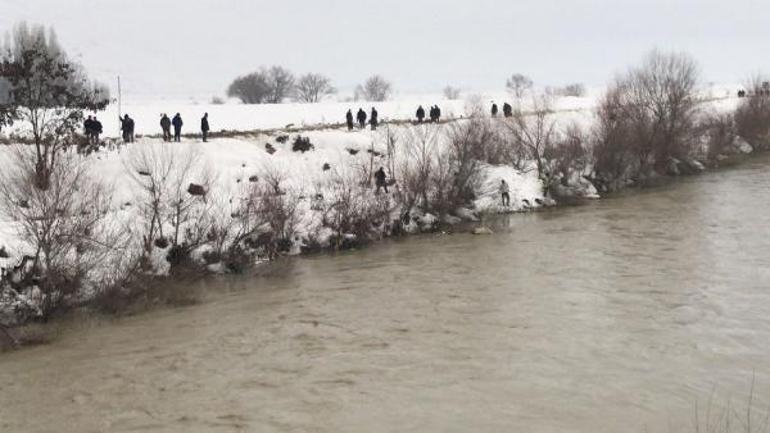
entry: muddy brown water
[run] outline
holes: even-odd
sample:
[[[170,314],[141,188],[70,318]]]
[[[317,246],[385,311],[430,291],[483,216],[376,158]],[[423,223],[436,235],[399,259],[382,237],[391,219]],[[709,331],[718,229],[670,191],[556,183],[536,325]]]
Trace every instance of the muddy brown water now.
[[[190,287],[207,293],[201,305],[161,310],[115,320],[98,319],[61,324],[62,332],[52,344],[0,355],[0,431],[15,432],[517,432],[597,432],[690,431],[696,400],[703,406],[713,391],[715,400],[742,407],[755,374],[755,402],[770,403],[770,158],[763,156],[736,168],[679,181],[667,186],[550,212],[513,216],[497,223],[495,236],[443,235],[388,241],[354,253],[289,260],[275,276],[212,278]]]

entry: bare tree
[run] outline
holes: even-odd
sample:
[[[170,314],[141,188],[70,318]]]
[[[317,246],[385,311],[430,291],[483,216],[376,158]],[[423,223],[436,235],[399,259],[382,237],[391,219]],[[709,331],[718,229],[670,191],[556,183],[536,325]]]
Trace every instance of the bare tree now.
[[[24,148],[18,148],[0,176],[0,210],[8,221],[14,221],[18,236],[26,245],[28,255],[14,284],[20,288],[36,286],[40,289],[40,314],[46,317],[84,285],[90,275],[106,261],[109,254],[119,248],[126,240],[124,233],[113,232],[103,221],[110,204],[110,191],[88,174],[87,166],[75,156],[68,153],[62,153],[59,162],[51,168],[49,175],[49,187],[44,190],[36,187],[34,182],[37,175],[35,154]]]
[[[43,189],[47,187],[47,177],[55,163],[57,155],[61,149],[69,144],[83,117],[83,110],[103,110],[109,102],[109,93],[106,87],[89,81],[81,66],[70,60],[58,43],[55,33],[41,26],[30,28],[24,22],[15,28],[10,43],[0,58],[0,88],[4,89],[0,102],[3,106],[1,119],[4,124],[12,117],[27,126],[35,147],[37,162],[37,186]]]
[[[523,98],[529,90],[531,90],[533,86],[533,81],[528,77],[522,74],[516,73],[511,76],[506,82],[506,87],[511,94],[514,98],[519,99]]]
[[[357,86],[355,93],[355,100],[362,100],[380,102],[387,100],[391,94],[392,88],[391,84],[380,75],[374,75],[366,80],[366,82],[362,85]]]
[[[450,100],[455,100],[459,99],[461,94],[461,90],[458,88],[448,85],[443,90],[443,94],[445,99]]]
[[[522,162],[534,160],[538,174],[544,185],[544,193],[548,195],[548,189],[554,175],[550,160],[551,150],[556,140],[556,124],[553,118],[553,113],[550,99],[545,95],[533,98],[532,113],[525,113],[519,107],[515,110],[512,117],[504,122],[507,132],[511,135],[512,154],[517,155],[516,160]],[[519,169],[527,168],[519,165]]]
[[[322,97],[336,93],[336,89],[331,84],[331,79],[321,74],[313,73],[308,73],[303,75],[297,80],[296,93],[298,100],[309,103],[316,103],[320,101]]]
[[[277,104],[282,103],[284,99],[288,98],[294,91],[295,81],[294,75],[286,68],[279,66],[273,66],[263,72],[268,86],[269,94],[268,92],[267,102]]]
[[[255,72],[236,78],[229,86],[227,92],[227,97],[234,97],[239,99],[246,104],[260,104],[268,100],[269,94],[269,84],[266,77],[260,72]]]
[[[770,147],[770,92],[766,92],[765,84],[769,81],[760,74],[749,79],[746,87],[749,91],[749,97],[742,98],[737,109],[734,116],[738,134],[756,149],[765,149]]]

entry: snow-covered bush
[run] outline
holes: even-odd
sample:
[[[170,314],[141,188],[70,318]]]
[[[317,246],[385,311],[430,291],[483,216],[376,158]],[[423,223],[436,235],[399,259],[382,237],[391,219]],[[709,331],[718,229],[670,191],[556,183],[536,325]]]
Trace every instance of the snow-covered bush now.
[[[36,167],[37,161],[32,149],[19,147],[5,166],[0,176],[0,210],[7,221],[12,221],[22,245],[19,255],[24,257],[20,264],[4,282],[3,290],[14,290],[32,301],[41,316],[46,317],[68,300],[80,297],[85,289],[92,287],[94,282],[116,283],[125,277],[120,271],[129,269],[130,254],[126,253],[129,243],[127,233],[120,227],[109,223],[105,218],[110,206],[110,192],[108,188],[89,175],[87,163],[70,153],[63,153],[49,172],[47,190],[36,186],[37,172]],[[126,267],[116,271],[112,267],[116,257],[124,258]]]
[[[124,161],[124,166],[129,176],[136,184],[138,193],[136,200],[139,223],[146,267],[158,273],[159,263],[153,263],[153,257],[158,258],[153,252],[159,242],[168,243],[170,248],[165,257],[172,267],[182,263],[193,249],[204,243],[213,223],[210,215],[213,202],[205,197],[214,179],[212,171],[202,163],[200,151],[196,148],[181,148],[168,144],[158,144],[150,145],[138,144],[133,147]]]

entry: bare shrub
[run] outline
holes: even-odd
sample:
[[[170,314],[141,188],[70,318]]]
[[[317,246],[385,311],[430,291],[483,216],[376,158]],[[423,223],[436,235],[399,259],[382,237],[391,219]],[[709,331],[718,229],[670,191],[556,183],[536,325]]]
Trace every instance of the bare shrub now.
[[[526,170],[526,161],[534,161],[539,177],[543,182],[546,195],[554,173],[551,166],[552,149],[557,139],[556,126],[550,100],[546,95],[533,98],[532,113],[526,113],[517,108],[511,118],[505,120],[503,124],[510,137],[511,152],[519,170]]]
[[[615,87],[609,89],[598,104],[596,120],[593,129],[591,139],[591,155],[594,168],[594,183],[600,190],[605,191],[616,189],[615,183],[631,176],[637,169],[637,159],[631,145],[632,135],[632,126],[624,117],[624,101],[622,89]]]
[[[735,122],[738,134],[750,144],[754,149],[762,150],[770,148],[770,92],[765,91],[763,84],[768,81],[762,76],[755,76],[749,80],[746,87],[749,91],[749,97],[742,98],[735,112]]]
[[[703,147],[700,151],[704,154],[706,159],[713,162],[717,161],[721,156],[725,156],[734,152],[734,145],[739,133],[736,124],[736,115],[733,113],[724,113],[712,112],[704,115],[699,123],[700,136],[702,137]]]
[[[506,82],[506,87],[513,97],[517,99],[521,99],[525,96],[527,92],[531,90],[533,86],[533,82],[531,78],[519,73],[515,73]]]
[[[300,194],[289,191],[281,184],[285,183],[287,177],[285,173],[274,167],[267,166],[260,177],[265,181],[254,184],[250,192],[243,217],[249,229],[243,232],[253,237],[258,233],[257,239],[251,239],[251,246],[263,249],[264,256],[271,260],[284,253],[289,252],[296,234],[298,225],[300,221],[300,213],[298,208],[300,201]]]
[[[594,158],[597,169],[607,182],[614,183],[630,177],[645,175],[652,170],[663,173],[672,159],[688,159],[698,146],[697,137],[698,101],[696,91],[698,73],[696,63],[686,54],[664,54],[653,50],[645,59],[641,66],[630,69],[626,74],[617,78],[608,90],[599,108],[594,150]],[[632,154],[635,162],[628,159]]]
[[[202,165],[200,151],[194,148],[182,150],[176,147],[164,145],[145,145],[134,147],[124,163],[126,170],[140,190],[137,200],[142,228],[142,243],[146,259],[150,255],[157,241],[168,242],[171,247],[169,261],[172,266],[180,264],[190,251],[201,244],[206,237],[211,221],[206,217],[210,206],[205,197],[213,182],[213,175],[210,169]],[[197,194],[201,190],[203,195]]]
[[[374,75],[367,79],[364,84],[357,86],[355,93],[355,100],[360,100],[378,102],[386,101],[389,98],[392,91],[392,84],[379,75]]]
[[[331,181],[324,195],[322,207],[322,225],[331,229],[334,233],[333,244],[336,249],[340,249],[356,244],[360,244],[374,237],[380,236],[389,222],[390,208],[390,197],[385,194],[375,195],[369,187],[366,178],[362,179],[358,173],[344,172],[335,169],[331,173]]]
[[[431,209],[431,180],[436,165],[435,155],[438,151],[438,130],[434,128],[417,127],[408,130],[400,140],[402,154],[396,164],[396,170],[399,181],[399,200],[403,205],[405,211],[407,212],[416,207],[426,209]]]
[[[443,90],[443,95],[445,99],[450,100],[456,100],[460,99],[461,91],[459,88],[448,85]]]
[[[590,164],[590,156],[588,150],[588,138],[586,133],[576,124],[570,124],[558,137],[553,146],[546,148],[544,157],[549,163],[552,176],[551,181],[560,181],[563,186],[568,186],[570,181],[576,177],[584,175]]]
[[[325,96],[336,93],[336,89],[331,85],[331,79],[321,74],[313,73],[309,73],[304,75],[303,75],[297,80],[296,91],[297,99],[302,102],[313,103],[317,103]]]
[[[26,149],[18,148],[0,176],[0,210],[9,221],[14,221],[18,237],[24,242],[27,255],[13,284],[19,289],[35,287],[40,291],[38,298],[40,316],[47,317],[69,298],[77,297],[88,282],[97,279],[114,252],[127,245],[126,232],[114,230],[106,224],[104,219],[110,204],[110,191],[88,174],[86,164],[67,152],[61,154],[58,163],[51,168],[48,179],[48,188],[44,190],[36,186],[36,156]]]
[[[213,96],[210,101],[211,104],[214,105],[221,105],[225,104],[225,103],[224,99],[218,96]]]

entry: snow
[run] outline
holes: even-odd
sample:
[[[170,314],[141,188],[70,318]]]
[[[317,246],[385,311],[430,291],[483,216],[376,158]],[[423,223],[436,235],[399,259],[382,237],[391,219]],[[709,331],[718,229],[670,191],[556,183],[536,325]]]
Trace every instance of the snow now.
[[[407,99],[374,104],[325,102],[316,104],[252,105],[233,104],[205,105],[158,103],[124,104],[121,112],[130,114],[136,121],[137,142],[85,157],[90,165],[92,174],[113,186],[111,223],[133,226],[138,219],[139,190],[130,173],[129,160],[143,149],[165,150],[178,155],[197,151],[200,155],[200,170],[192,172],[186,181],[198,183],[205,170],[214,174],[208,197],[223,219],[229,218],[251,186],[254,175],[263,183],[267,173],[281,173],[281,189],[294,196],[303,198],[299,203],[300,221],[290,254],[298,254],[310,238],[327,247],[335,235],[334,231],[322,225],[318,213],[313,210],[313,198],[320,194],[328,197],[334,194],[334,180],[358,177],[362,168],[386,166],[386,160],[368,152],[387,153],[387,133],[408,134],[412,127],[402,123],[380,127],[376,132],[368,129],[349,131],[343,127],[319,126],[310,130],[296,130],[300,127],[342,122],[347,109],[377,107],[381,121],[411,119],[418,104],[428,108],[434,103],[440,104],[444,118],[463,117],[473,112],[479,103],[484,111],[493,99],[501,106],[505,95],[494,98],[484,95],[465,100],[450,101]],[[482,165],[482,181],[471,209],[457,209],[452,216],[440,216],[414,211],[404,229],[407,233],[432,230],[440,220],[454,224],[460,220],[477,221],[481,214],[526,211],[554,204],[543,196],[543,188],[534,164],[520,170],[507,166]],[[250,131],[231,138],[215,138],[204,144],[197,138],[184,138],[181,143],[165,143],[148,135],[159,134],[159,113],[172,115],[178,111],[187,122],[183,132],[197,132],[198,120],[203,112],[208,112],[213,130]],[[582,126],[591,126],[596,97],[560,98],[555,101],[556,120],[561,127],[576,122]],[[13,257],[0,265],[8,267],[28,250],[16,236],[13,221],[3,221],[0,225],[0,246],[4,246]],[[155,248],[150,259],[154,274],[163,275],[169,271],[168,249]],[[292,140],[299,134],[310,139],[315,149],[304,153],[292,152]],[[117,137],[117,105],[111,105],[106,112],[97,114],[102,119],[116,118],[115,127],[105,126],[106,136]],[[498,185],[503,178],[510,187],[510,206],[502,206]],[[736,105],[735,98],[714,101],[713,107],[718,110],[728,110]],[[580,193],[585,197],[598,197],[595,188],[584,181]],[[0,147],[0,164],[6,162],[13,146]],[[227,271],[221,263],[208,264],[209,271],[219,273]],[[203,251],[195,251],[194,259],[202,261]],[[392,216],[398,219],[401,209],[392,208]],[[342,236],[349,241],[355,240],[355,235],[346,233]],[[287,134],[289,139],[281,144],[276,138]],[[377,200],[372,189],[365,200]],[[266,151],[267,142],[276,149],[272,154]],[[422,127],[441,129],[444,125],[427,125]]]

